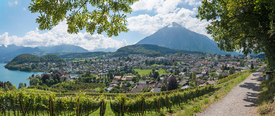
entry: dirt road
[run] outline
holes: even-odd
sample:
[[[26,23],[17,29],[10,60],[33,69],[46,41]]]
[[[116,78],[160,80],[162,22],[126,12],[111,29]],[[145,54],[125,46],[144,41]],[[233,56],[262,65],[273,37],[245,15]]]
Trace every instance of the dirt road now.
[[[264,68],[261,68],[254,72],[242,82],[231,90],[222,100],[213,104],[207,109],[203,112],[196,115],[201,116],[255,116],[260,115],[256,113],[258,95],[260,91],[260,83],[265,78],[261,77],[263,69]]]

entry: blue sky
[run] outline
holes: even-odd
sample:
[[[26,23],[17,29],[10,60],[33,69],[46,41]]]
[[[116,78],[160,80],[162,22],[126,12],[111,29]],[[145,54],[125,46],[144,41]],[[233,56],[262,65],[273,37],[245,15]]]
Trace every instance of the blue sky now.
[[[91,35],[85,32],[85,30],[77,34],[68,34],[66,31],[67,26],[65,21],[61,22],[55,27],[51,30],[47,30],[41,31],[37,29],[38,25],[35,21],[39,14],[32,13],[27,9],[32,0],[0,0],[0,45],[7,45],[14,44],[20,46],[36,47],[39,46],[47,46],[65,44],[70,44],[80,46],[86,49],[90,50],[101,49],[114,48],[118,48],[124,46],[133,44],[150,35],[154,33],[159,29],[172,23],[175,22],[191,30],[204,35],[210,36],[206,34],[205,28],[209,23],[205,21],[200,21],[194,17],[197,15],[197,8],[200,4],[200,0],[141,0],[135,3],[131,6],[133,11],[132,13],[127,15],[129,33],[121,33],[116,37],[109,37],[105,34],[100,35],[98,34]]]

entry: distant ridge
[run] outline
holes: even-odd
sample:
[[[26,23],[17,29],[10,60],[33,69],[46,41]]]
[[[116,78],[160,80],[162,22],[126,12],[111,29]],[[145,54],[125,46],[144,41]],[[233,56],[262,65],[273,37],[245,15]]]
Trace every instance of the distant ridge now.
[[[135,45],[130,45],[119,48],[116,52],[112,54],[112,55],[116,57],[123,56],[127,56],[133,54],[139,54],[149,56],[159,56],[163,55],[172,54],[180,52],[185,53],[198,54],[202,52],[193,51],[179,50],[177,50],[168,48],[155,45],[145,44],[137,44]]]
[[[49,46],[45,47],[47,46],[40,46],[39,48],[45,51],[53,53],[76,53],[87,52],[89,51],[81,47],[73,45],[66,44],[62,44],[62,45]]]
[[[217,54],[226,54],[228,53],[224,51],[220,51],[217,45],[217,43],[207,37],[207,36],[200,34],[197,33],[187,29],[178,24],[174,22],[174,23],[163,28],[159,30],[153,34],[139,41],[137,44],[149,44],[161,46],[173,49],[177,49],[191,51],[197,51],[206,53]],[[229,53],[234,55],[238,55],[238,53],[236,52],[229,52]]]

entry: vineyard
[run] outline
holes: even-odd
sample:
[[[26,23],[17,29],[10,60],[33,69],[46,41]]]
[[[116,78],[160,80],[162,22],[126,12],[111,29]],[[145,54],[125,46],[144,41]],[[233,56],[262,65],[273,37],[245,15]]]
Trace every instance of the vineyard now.
[[[0,115],[7,116],[22,116],[32,115],[33,116],[48,115],[52,116],[57,115],[66,115],[64,116],[73,115],[79,116],[86,115],[95,114],[95,111],[99,111],[96,115],[103,116],[106,111],[104,110],[108,109],[115,114],[124,116],[125,114],[132,115],[142,115],[154,112],[160,112],[165,109],[170,112],[172,106],[179,106],[183,103],[185,103],[196,98],[210,93],[214,91],[215,89],[213,85],[206,85],[208,86],[189,88],[191,89],[180,89],[169,91],[153,93],[133,94],[120,94],[106,93],[102,94],[98,93],[90,94],[81,93],[77,94],[54,94],[48,93],[44,94],[28,93],[23,90],[21,91],[2,91],[0,88]],[[249,71],[242,71],[227,77],[218,81],[218,83],[222,83],[228,81],[248,72]]]
[[[84,94],[78,94],[74,96],[66,97],[57,97],[53,94],[43,95],[34,93],[28,94],[23,91],[19,92],[15,91],[7,91],[9,92],[0,91],[0,111],[2,115],[7,116],[13,115],[15,116],[24,115],[22,116],[31,115],[67,115],[78,115],[76,116],[84,115],[88,115],[99,109],[100,109],[100,114],[97,115],[103,116],[105,112],[107,101],[111,101],[111,108],[113,112],[119,115],[124,115],[124,113],[131,114],[141,114],[154,111],[159,112],[163,108],[170,109],[174,105],[180,105],[180,103],[185,102],[213,91],[214,87],[210,85],[209,86],[193,88],[185,91],[179,91],[168,94],[158,96],[154,94],[150,97],[146,97],[142,94],[134,99],[128,98],[123,94],[116,97],[115,96],[115,100],[108,100],[103,94],[99,97],[88,96]]]

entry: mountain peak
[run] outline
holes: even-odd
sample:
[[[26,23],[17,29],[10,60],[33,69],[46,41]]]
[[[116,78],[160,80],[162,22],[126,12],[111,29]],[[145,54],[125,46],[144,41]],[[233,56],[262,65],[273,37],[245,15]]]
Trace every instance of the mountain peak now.
[[[170,28],[173,27],[175,28],[182,27],[181,25],[175,22],[173,22],[167,26]]]
[[[169,48],[172,49],[176,49],[192,51],[196,51],[214,54],[226,54],[226,52],[220,50],[218,47],[217,43],[210,39],[206,36],[195,32],[185,28],[179,24],[174,22],[159,30],[153,34],[139,41],[137,44],[151,44]]]

